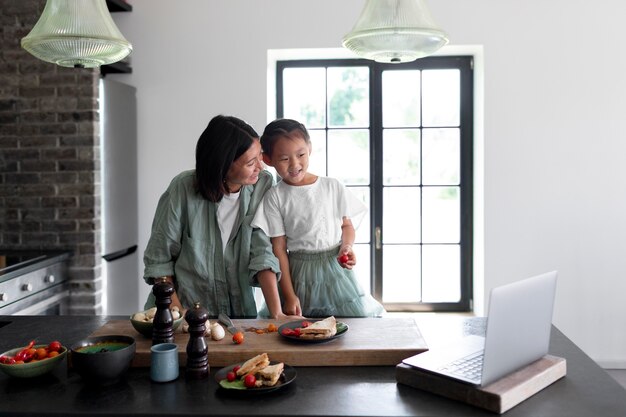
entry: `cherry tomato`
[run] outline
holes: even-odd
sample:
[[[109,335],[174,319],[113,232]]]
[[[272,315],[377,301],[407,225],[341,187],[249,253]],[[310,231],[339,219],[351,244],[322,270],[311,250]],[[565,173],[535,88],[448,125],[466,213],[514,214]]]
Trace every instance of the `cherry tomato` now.
[[[54,341],[50,343],[48,347],[48,350],[52,352],[60,352],[62,348],[62,346],[60,342],[58,341]]]
[[[340,264],[344,264],[348,262],[349,258],[348,256],[344,254],[339,257],[338,260]]]
[[[305,328],[311,325],[313,323],[309,321],[303,321],[302,323],[302,327],[306,327]]]
[[[244,385],[248,388],[254,388],[256,383],[256,378],[253,374],[249,374],[245,376],[244,381]]]
[[[235,344],[239,344],[243,343],[244,339],[244,334],[241,332],[237,332],[233,335],[232,339]]]
[[[233,382],[237,377],[235,372],[232,371],[227,373],[227,379],[229,382]]]
[[[287,336],[293,336],[295,335],[295,331],[293,329],[289,328],[284,328],[281,332],[282,335]]]
[[[48,351],[48,356],[46,357],[51,358],[59,355],[59,352],[57,351],[50,351],[49,353]]]
[[[275,332],[279,329],[278,328],[275,324],[271,323],[267,326],[267,330],[270,332]]]
[[[299,337],[301,333],[301,332],[300,328],[295,328],[294,331],[294,336]]]
[[[39,359],[44,359],[48,357],[48,350],[45,348],[40,348],[36,349],[36,358]]]
[[[233,367],[233,372],[237,373],[236,372],[241,368],[239,367],[241,366],[237,365]]]

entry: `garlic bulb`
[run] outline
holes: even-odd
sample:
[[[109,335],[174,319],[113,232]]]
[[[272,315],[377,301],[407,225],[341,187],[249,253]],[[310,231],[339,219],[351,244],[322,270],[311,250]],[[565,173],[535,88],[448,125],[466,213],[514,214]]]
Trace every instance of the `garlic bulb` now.
[[[225,332],[223,328],[220,324],[216,322],[211,325],[211,336],[213,340],[218,341],[224,338],[225,336]]]
[[[148,321],[147,317],[146,316],[143,312],[138,312],[133,315],[133,320],[140,321]]]

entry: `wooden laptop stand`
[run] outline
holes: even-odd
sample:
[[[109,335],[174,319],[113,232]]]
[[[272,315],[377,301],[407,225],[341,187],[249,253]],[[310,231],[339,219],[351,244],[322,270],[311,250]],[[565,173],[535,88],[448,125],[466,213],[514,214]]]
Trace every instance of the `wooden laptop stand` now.
[[[396,382],[403,384],[498,413],[503,413],[525,400],[566,375],[566,362],[564,358],[547,355],[533,363],[484,387],[477,387],[427,372],[401,363],[396,366]]]

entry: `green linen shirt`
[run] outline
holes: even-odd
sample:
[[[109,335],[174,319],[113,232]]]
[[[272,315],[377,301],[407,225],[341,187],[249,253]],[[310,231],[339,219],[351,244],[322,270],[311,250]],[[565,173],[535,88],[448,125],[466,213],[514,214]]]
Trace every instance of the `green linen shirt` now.
[[[268,171],[260,171],[258,183],[241,187],[239,212],[225,250],[223,244],[217,219],[217,204],[205,199],[195,191],[194,183],[195,171],[190,169],[176,176],[159,200],[152,226],[151,235],[144,254],[144,280],[152,286],[156,277],[171,275],[176,277],[176,291],[183,308],[191,308],[197,302],[208,311],[210,316],[216,316],[220,313],[225,313],[233,317],[257,317],[257,309],[254,297],[254,287],[259,286],[257,272],[270,269],[280,278],[279,260],[274,256],[269,238],[261,229],[251,227],[251,222],[266,190],[273,185],[273,177]],[[154,306],[154,296],[151,292],[145,305],[146,309]]]

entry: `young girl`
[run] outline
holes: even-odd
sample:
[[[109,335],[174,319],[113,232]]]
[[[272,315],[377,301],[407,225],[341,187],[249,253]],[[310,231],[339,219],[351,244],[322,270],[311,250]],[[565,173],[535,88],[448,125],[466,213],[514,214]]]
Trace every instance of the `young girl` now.
[[[288,119],[279,119],[268,124],[261,138],[264,162],[275,168],[282,181],[267,191],[252,221],[252,226],[261,228],[271,239],[274,253],[279,260],[282,276],[279,282],[285,313],[315,317],[336,316],[351,317],[379,316],[385,311],[373,297],[362,290],[352,270],[357,260],[352,248],[356,236],[351,218],[358,223],[368,209],[336,179],[317,176],[307,171],[311,149],[310,137],[305,127],[297,121]]]

